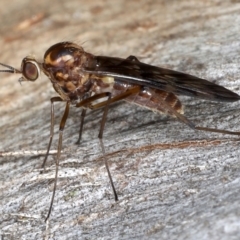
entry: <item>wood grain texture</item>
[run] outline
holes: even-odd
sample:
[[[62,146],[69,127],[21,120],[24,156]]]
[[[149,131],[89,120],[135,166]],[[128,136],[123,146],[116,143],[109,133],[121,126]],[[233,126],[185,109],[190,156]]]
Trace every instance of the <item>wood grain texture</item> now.
[[[45,75],[34,83],[18,83],[16,75],[1,74],[0,89],[0,202],[0,234],[4,239],[240,239],[240,212],[239,208],[240,170],[239,158],[240,154],[238,138],[217,134],[194,131],[173,119],[123,102],[113,105],[110,111],[104,134],[104,142],[111,171],[119,196],[119,201],[115,204],[97,138],[102,111],[95,111],[88,114],[84,128],[83,141],[79,147],[75,145],[78,135],[80,111],[72,108],[64,134],[63,149],[58,185],[53,211],[48,226],[44,221],[49,205],[52,192],[54,172],[54,154],[49,157],[47,173],[39,174],[40,168],[48,142],[50,123],[50,98],[56,95]],[[50,45],[62,41],[71,41],[83,45],[85,50],[95,54],[123,57],[134,55],[144,62],[184,72],[210,80],[240,94],[239,47],[240,4],[236,1],[208,0],[155,1],[147,0],[129,1],[125,0],[111,1],[50,1],[12,1],[11,5],[7,1],[2,0],[0,15],[1,20],[0,33],[0,61],[19,68],[22,57],[31,54],[41,59]],[[186,116],[199,125],[240,131],[239,123],[240,111],[239,103],[215,103],[181,96],[185,109]],[[53,144],[52,151],[56,150],[58,125],[63,111],[63,105],[59,103],[56,107],[56,133]]]

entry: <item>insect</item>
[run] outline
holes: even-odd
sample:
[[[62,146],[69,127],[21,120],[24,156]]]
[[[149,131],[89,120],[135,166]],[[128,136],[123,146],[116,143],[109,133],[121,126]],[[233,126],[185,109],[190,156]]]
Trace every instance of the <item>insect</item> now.
[[[77,143],[80,143],[83,129],[83,124],[87,109],[96,109],[103,108],[103,113],[98,138],[104,155],[105,151],[102,141],[104,127],[107,117],[109,105],[120,100],[125,100],[159,112],[165,113],[176,118],[190,127],[195,130],[201,130],[226,134],[240,135],[240,132],[236,132],[212,128],[201,127],[197,126],[183,115],[183,106],[176,95],[180,94],[189,96],[202,98],[207,100],[232,102],[240,100],[239,95],[223,87],[197,77],[179,72],[150,65],[141,62],[134,56],[130,56],[126,59],[103,56],[95,56],[85,51],[82,47],[71,42],[61,42],[52,46],[45,52],[43,62],[37,62],[35,58],[31,57],[26,57],[22,60],[21,69],[19,70],[8,65],[0,63],[5,69],[0,72],[14,73],[22,75],[18,82],[27,81],[33,82],[37,79],[42,71],[50,80],[58,96],[51,98],[51,118],[50,137],[45,157],[42,166],[44,169],[47,160],[52,142],[54,125],[54,103],[60,101],[65,102],[66,106],[60,123],[55,175],[54,188],[49,209],[46,220],[50,217],[56,191],[59,161],[62,148],[62,139],[64,127],[68,116],[70,104],[78,108],[82,108],[81,120],[78,139]],[[105,164],[116,201],[118,198],[106,159]]]

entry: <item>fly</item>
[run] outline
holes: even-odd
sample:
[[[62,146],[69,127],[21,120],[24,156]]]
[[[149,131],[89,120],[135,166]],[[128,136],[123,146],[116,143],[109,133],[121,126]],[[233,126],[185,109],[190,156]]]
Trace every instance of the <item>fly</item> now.
[[[240,135],[240,132],[231,131],[197,126],[184,116],[182,104],[176,95],[184,95],[202,98],[207,100],[218,101],[232,102],[240,100],[239,95],[223,87],[200,78],[194,76],[179,72],[150,65],[141,62],[134,56],[130,56],[126,59],[103,56],[95,56],[84,51],[82,47],[71,42],[60,42],[50,47],[45,53],[43,62],[37,62],[35,58],[31,57],[25,57],[22,62],[20,71],[8,65],[1,63],[6,69],[0,72],[16,73],[22,75],[18,82],[27,81],[33,82],[37,79],[42,71],[50,80],[58,96],[51,98],[51,119],[50,136],[46,154],[42,166],[44,170],[49,153],[54,132],[54,102],[66,102],[65,110],[60,123],[55,176],[54,188],[46,220],[50,217],[57,185],[59,161],[62,148],[62,137],[65,124],[68,116],[70,104],[78,108],[82,108],[81,120],[78,139],[77,143],[80,143],[83,129],[83,124],[87,109],[96,109],[103,108],[103,113],[98,138],[104,155],[105,151],[102,141],[104,127],[107,117],[109,105],[120,100],[125,100],[129,102],[134,103],[146,108],[173,116],[193,129],[235,135]],[[105,158],[105,164],[116,202],[118,198],[109,169],[107,162]]]

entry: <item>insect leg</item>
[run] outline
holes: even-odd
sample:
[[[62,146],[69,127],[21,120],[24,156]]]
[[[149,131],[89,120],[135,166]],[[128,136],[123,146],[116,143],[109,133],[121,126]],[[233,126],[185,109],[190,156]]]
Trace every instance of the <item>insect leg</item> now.
[[[109,105],[111,101],[111,93],[107,93],[108,95],[108,100],[107,100],[105,105],[103,114],[101,122],[100,129],[98,137],[100,142],[100,144],[102,151],[104,157],[105,154],[105,148],[102,140],[103,132],[107,117],[108,109],[109,109]],[[114,195],[115,201],[118,201],[118,196],[113,182],[111,174],[109,169],[108,162],[106,158],[104,158],[105,167],[106,167],[108,175],[112,188]]]
[[[51,213],[52,208],[54,200],[57,184],[58,171],[59,167],[59,161],[61,153],[62,147],[62,138],[63,132],[67,118],[68,118],[70,104],[69,100],[66,104],[65,110],[60,123],[59,132],[58,147],[57,154],[56,165],[55,178],[53,191],[52,196],[48,213],[46,218],[45,221],[47,221]]]
[[[188,125],[191,128],[195,130],[199,130],[204,131],[220,133],[225,134],[232,135],[236,135],[240,136],[240,132],[235,131],[231,131],[219,129],[214,128],[202,127],[197,126],[183,115],[178,113],[177,116],[175,113],[175,115],[178,119],[179,120],[184,123]]]
[[[115,201],[118,201],[118,196],[113,182],[110,170],[109,169],[108,162],[106,158],[104,158],[105,167],[106,167],[108,175],[110,182],[114,195]],[[103,156],[105,155],[105,148],[103,143],[102,138],[99,138],[100,145],[102,150]]]
[[[130,89],[123,93],[113,98],[111,98],[111,93],[108,93],[108,100],[92,106],[95,109],[104,106],[104,112],[102,118],[101,125],[98,137],[100,142],[100,145],[102,149],[103,155],[105,155],[105,150],[104,145],[102,140],[104,127],[106,122],[109,105],[114,102],[121,100],[129,96],[130,95],[138,93],[140,91],[141,87],[137,86],[139,87],[137,87]],[[115,199],[115,201],[118,201],[118,196],[113,182],[111,174],[109,168],[108,163],[106,157],[104,160],[106,169],[107,169],[108,174],[114,195]]]
[[[104,110],[103,116],[101,121],[101,125],[98,137],[100,142],[100,144],[102,151],[104,157],[105,153],[105,149],[102,141],[102,137],[105,124],[109,106],[109,103],[111,99],[111,93],[107,92],[103,93],[101,93],[88,98],[83,100],[77,104],[76,103],[76,107],[85,107],[82,112],[81,119],[80,129],[78,143],[80,142],[83,126],[83,122],[86,112],[86,107],[90,108],[92,102],[99,99],[103,98],[108,97],[108,99],[109,100],[105,101],[104,107],[105,105]],[[104,160],[107,171],[113,191],[115,199],[116,202],[118,199],[118,198],[114,185],[111,174],[109,168],[108,163],[106,157]]]
[[[168,114],[174,116],[181,122],[187,125],[194,130],[197,130],[206,131],[219,133],[231,135],[236,135],[240,136],[240,132],[224,130],[220,129],[204,127],[197,126],[184,115],[180,113],[175,109],[164,99],[159,95],[159,96],[152,90],[151,92],[154,97],[158,99],[158,103],[165,109]]]
[[[125,59],[128,60],[129,60],[133,62],[138,62],[139,63],[141,62],[137,59],[138,58],[132,55],[130,55],[130,56]]]
[[[48,146],[47,151],[45,155],[44,161],[43,162],[41,168],[44,168],[45,171],[45,164],[49,154],[50,149],[52,142],[54,131],[54,102],[64,101],[59,97],[54,97],[52,98],[51,99],[51,121],[50,134]]]
[[[225,134],[232,135],[236,135],[240,136],[240,132],[235,131],[231,131],[219,129],[214,128],[202,127],[195,126],[195,129],[198,130],[204,131],[215,132]]]
[[[83,107],[81,115],[80,124],[79,137],[76,143],[77,144],[79,144],[81,140],[83,128],[84,120],[86,115],[86,111],[89,106],[89,103],[91,106],[91,102],[107,96],[107,93],[102,93],[95,95],[91,97],[87,98],[76,104],[76,107]]]
[[[240,132],[224,130],[220,129],[204,127],[197,126],[185,116],[184,115],[179,113],[173,109],[167,104],[165,103],[164,105],[168,108],[173,115],[175,115],[179,121],[184,123],[190,127],[191,128],[195,130],[197,130],[213,132],[225,134],[232,135],[240,135]]]
[[[112,98],[102,102],[98,103],[94,105],[89,105],[89,108],[94,109],[96,109],[106,106],[107,103],[108,105],[115,102],[122,100],[130,96],[131,95],[133,95],[139,93],[141,89],[141,86],[137,86],[132,88],[131,88],[127,90],[127,91],[120,94]]]
[[[89,108],[89,105],[91,105],[91,102],[105,97],[107,96],[107,93],[99,93],[101,94],[97,94],[91,97],[87,98],[76,104],[76,107],[83,107],[82,114],[81,112],[80,126],[78,139],[76,143],[77,144],[79,144],[81,140],[82,136],[83,127],[84,121],[84,117],[85,119],[87,109],[85,108]]]
[[[129,61],[137,63],[142,63],[137,59],[138,58],[132,55],[128,56],[125,60],[124,58],[123,61],[119,62],[119,65],[123,65],[128,63]]]
[[[77,104],[76,107],[79,107],[84,106],[93,109],[97,109],[103,107],[104,107],[104,112],[102,117],[100,129],[98,137],[99,139],[103,155],[105,155],[105,150],[104,145],[102,140],[104,128],[106,122],[109,105],[114,102],[124,99],[129,96],[135,94],[137,94],[141,89],[140,85],[132,88],[127,90],[127,91],[116,96],[115,97],[111,98],[111,93],[108,92],[95,95],[84,100]],[[117,202],[118,198],[116,191],[109,168],[108,163],[106,157],[104,160],[105,164],[112,188],[114,194],[115,200]],[[107,97],[109,98],[107,100],[94,105],[93,106],[92,102],[98,99],[104,98]]]
[[[134,94],[138,92],[140,87],[136,87],[136,88],[129,89],[129,90],[113,98],[110,98],[106,101],[104,101],[98,104],[93,105],[92,102],[96,100],[98,100],[102,98],[109,97],[109,93],[108,92],[100,93],[85,99],[80,102],[76,104],[76,107],[83,107],[83,110],[81,116],[81,121],[80,126],[79,137],[77,143],[78,145],[80,142],[83,128],[83,124],[86,113],[86,108],[97,109],[102,107],[106,107],[107,102],[108,104],[108,105],[113,102],[115,102],[125,98],[130,95]],[[103,130],[105,124],[106,118],[103,125],[102,123],[101,125],[101,129],[99,134],[100,134],[102,138]],[[104,115],[102,115],[106,117],[107,113]],[[103,123],[103,119],[102,122]]]
[[[108,93],[106,92],[102,92],[104,93],[97,94],[87,98],[81,101],[74,106],[77,107],[82,107],[89,108],[89,104],[90,106],[92,101],[93,102],[94,101],[108,96]]]
[[[85,108],[82,109],[82,110],[80,122],[79,137],[76,143],[76,144],[80,144],[81,139],[82,135],[84,121],[86,114],[87,109]]]

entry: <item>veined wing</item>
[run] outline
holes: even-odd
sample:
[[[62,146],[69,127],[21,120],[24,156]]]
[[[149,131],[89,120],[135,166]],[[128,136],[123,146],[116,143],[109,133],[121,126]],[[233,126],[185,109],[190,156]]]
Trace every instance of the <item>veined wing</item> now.
[[[96,56],[90,60],[84,70],[89,73],[97,75],[110,76],[114,77],[117,80],[130,83],[149,87],[158,89],[177,94],[199,97],[205,99],[216,101],[236,101],[240,99],[239,95],[223,87],[200,78],[187,74],[167,69],[154,66],[140,62],[135,56],[131,56],[126,59],[116,58],[104,56]]]

